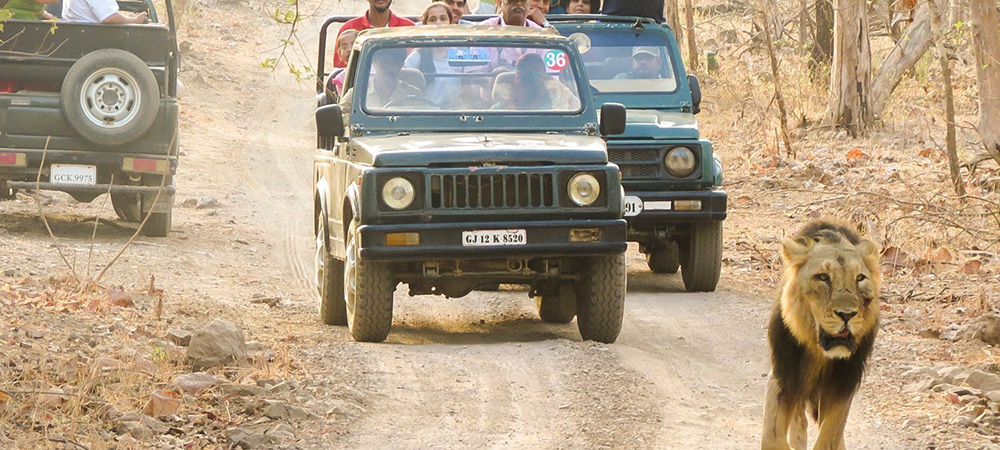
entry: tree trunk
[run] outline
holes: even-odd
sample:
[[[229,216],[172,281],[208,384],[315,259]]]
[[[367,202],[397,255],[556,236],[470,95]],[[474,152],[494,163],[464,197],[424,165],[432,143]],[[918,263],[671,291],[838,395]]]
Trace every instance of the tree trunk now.
[[[694,11],[693,0],[685,0],[686,31],[687,35],[686,38],[688,42],[689,60],[689,70],[696,70],[699,65],[699,59],[695,37],[694,22]]]
[[[808,51],[811,32],[810,34],[811,22],[808,9],[809,7],[808,0],[800,0],[799,3],[800,8],[799,15],[799,47],[802,52]]]
[[[867,11],[865,0],[837,0],[834,15],[834,44],[829,103],[824,122],[828,125],[847,128],[854,137],[866,128],[873,120],[870,104],[871,84],[871,58]]]
[[[984,145],[991,156],[1000,164],[1000,35],[998,31],[1000,24],[998,19],[997,4],[995,0],[970,0],[973,46],[976,59],[976,68],[979,91],[980,112],[979,123],[979,131]]]
[[[815,38],[812,45],[810,63],[810,70],[814,80],[824,73],[822,69],[831,61],[833,44],[833,7],[830,0],[816,0],[815,6],[816,12]]]
[[[914,67],[930,47],[932,40],[932,33],[930,21],[931,15],[927,2],[922,2],[914,14],[914,20],[907,28],[905,33],[888,55],[876,73],[872,87],[872,99],[871,103],[874,117],[881,116],[891,97],[892,93],[899,83],[906,72]],[[947,0],[936,0],[938,8],[946,4]]]
[[[764,38],[770,62],[774,82],[775,98],[779,111],[780,130],[785,147],[786,153],[789,158],[794,158],[795,154],[788,131],[787,120],[787,112],[786,108],[780,87],[780,73],[771,35],[770,23],[768,15],[765,9],[761,9],[762,22],[764,27]]]
[[[679,17],[678,0],[665,0],[664,15],[667,24],[673,31],[679,48],[684,48],[683,43],[684,34],[681,31],[682,29]]]
[[[959,171],[955,126],[955,119],[954,98],[950,66],[943,42],[944,37],[936,5],[933,1],[928,1],[928,5],[930,9],[932,31],[939,60],[941,65],[945,91],[946,117],[946,146],[951,178],[958,195],[965,195],[965,189]]]

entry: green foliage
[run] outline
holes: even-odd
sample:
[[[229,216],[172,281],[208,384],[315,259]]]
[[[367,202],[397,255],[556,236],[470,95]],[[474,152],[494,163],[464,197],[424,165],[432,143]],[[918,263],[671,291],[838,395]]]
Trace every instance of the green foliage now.
[[[163,347],[153,347],[152,354],[151,358],[153,362],[158,364],[166,360],[167,354]]]
[[[277,63],[277,58],[266,58],[258,64],[259,66],[260,67],[269,69],[273,69],[276,67]]]
[[[294,9],[286,9],[276,8],[272,14],[272,18],[278,22],[278,23],[289,24],[295,23],[302,19],[297,13]]]
[[[0,32],[2,32],[4,26],[3,22],[13,17],[13,14],[9,9],[5,8],[0,8]]]

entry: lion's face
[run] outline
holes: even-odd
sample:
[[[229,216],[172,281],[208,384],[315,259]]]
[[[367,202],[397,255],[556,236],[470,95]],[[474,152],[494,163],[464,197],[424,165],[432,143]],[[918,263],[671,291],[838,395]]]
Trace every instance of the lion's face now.
[[[795,337],[804,345],[830,358],[849,358],[857,348],[860,341],[877,326],[880,312],[878,296],[881,281],[880,260],[877,248],[871,241],[860,239],[854,245],[845,237],[830,232],[787,240],[783,243],[782,254],[786,269],[786,282],[781,297],[783,318]]]

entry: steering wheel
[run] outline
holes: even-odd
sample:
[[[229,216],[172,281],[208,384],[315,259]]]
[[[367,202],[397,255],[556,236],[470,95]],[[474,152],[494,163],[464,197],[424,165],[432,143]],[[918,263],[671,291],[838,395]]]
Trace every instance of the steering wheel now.
[[[385,104],[382,108],[388,108],[401,105],[399,104],[410,102],[415,102],[423,104],[434,107],[440,109],[439,105],[432,101],[426,98],[419,95],[408,95],[402,98],[393,100]]]

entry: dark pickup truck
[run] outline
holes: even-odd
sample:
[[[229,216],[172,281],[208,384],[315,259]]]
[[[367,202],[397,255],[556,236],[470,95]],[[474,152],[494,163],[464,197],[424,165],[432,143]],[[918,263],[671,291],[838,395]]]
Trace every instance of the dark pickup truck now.
[[[166,236],[170,229],[178,158],[178,132],[177,76],[179,61],[171,2],[166,2],[169,25],[159,24],[151,1],[120,1],[121,10],[133,12],[147,11],[151,25],[116,25],[38,21],[7,20],[0,31],[0,198],[11,198],[19,188],[64,191],[86,203],[105,193],[110,193],[114,210],[124,221],[145,222],[142,232],[149,236]]]

